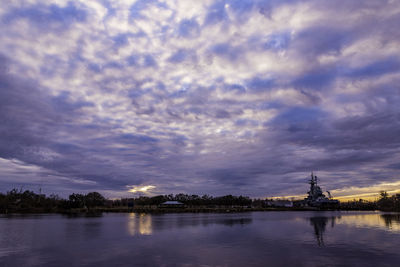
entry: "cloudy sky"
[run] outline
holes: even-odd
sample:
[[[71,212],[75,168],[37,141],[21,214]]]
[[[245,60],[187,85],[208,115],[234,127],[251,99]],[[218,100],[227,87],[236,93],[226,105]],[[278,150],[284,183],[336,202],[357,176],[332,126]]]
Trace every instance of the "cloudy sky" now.
[[[136,193],[160,194],[179,193],[222,195],[230,194],[260,197],[302,195],[308,188],[306,182],[312,170],[319,176],[323,188],[341,196],[400,189],[400,1],[396,0],[252,0],[206,0],[202,1],[176,0],[115,0],[81,1],[7,0],[0,7],[0,186],[2,193],[16,187],[66,196],[72,192],[100,191],[108,197],[129,196]]]

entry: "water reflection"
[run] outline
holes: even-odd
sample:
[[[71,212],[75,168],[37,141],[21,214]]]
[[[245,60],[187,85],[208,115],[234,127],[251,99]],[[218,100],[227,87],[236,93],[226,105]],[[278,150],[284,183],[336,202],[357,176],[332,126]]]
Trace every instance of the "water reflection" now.
[[[213,225],[223,225],[232,227],[236,225],[240,225],[243,226],[252,222],[251,215],[233,214],[197,214],[193,215],[180,217],[177,217],[169,222],[169,225],[165,225],[164,227],[176,227],[180,228],[185,227],[204,226],[205,227]]]
[[[355,214],[332,216],[317,216],[308,218],[310,224],[314,229],[314,236],[317,242],[318,246],[325,246],[324,238],[324,234],[326,230],[327,225],[330,225],[330,228],[334,228],[336,224],[351,226],[359,228],[374,228],[389,231],[400,232],[400,213],[386,214],[370,213],[368,214]]]
[[[127,228],[128,226],[128,232],[131,236],[140,235],[151,235],[152,233],[152,218],[151,214],[140,214],[130,213]]]
[[[395,229],[400,230],[400,214],[382,214],[381,217],[384,221],[385,224],[388,229]]]
[[[252,223],[252,219],[250,218],[233,218],[229,219],[224,219],[216,222],[227,226],[240,225],[244,225]]]
[[[337,220],[337,224],[343,224],[357,227],[358,228],[375,228],[395,232],[400,232],[400,224],[398,218],[400,215],[395,213],[388,213],[384,214],[378,213],[368,213],[366,214],[353,214],[340,217],[340,220]]]
[[[160,215],[142,214],[130,213],[127,223],[127,230],[130,236],[143,235],[151,235],[155,231],[161,231],[165,229],[181,229],[187,227],[194,227],[201,226],[206,227],[212,225],[223,225],[231,227],[238,225],[243,226],[252,223],[252,219],[249,215],[243,216],[234,215],[198,214],[192,214],[180,215],[172,214],[168,215],[158,214]]]
[[[334,227],[335,223],[336,217],[312,217],[310,218],[309,219],[310,223],[314,228],[314,234],[317,241],[318,246],[324,246],[324,236],[323,236],[326,229],[327,224],[330,223],[332,229]]]
[[[102,228],[102,221],[100,217],[95,217],[95,218],[90,220],[86,220],[83,224],[83,229],[85,238],[96,238],[99,236],[100,236]]]
[[[395,266],[400,260],[398,249],[400,245],[400,231],[394,230],[400,227],[400,214],[372,212],[255,212],[249,213],[211,214],[200,213],[172,214],[104,213],[102,217],[68,216],[53,215],[25,217],[0,217],[0,266],[231,266]]]
[[[63,214],[62,216],[69,219],[82,218],[94,218],[103,217],[103,213],[99,212],[92,212],[88,213],[77,213]]]

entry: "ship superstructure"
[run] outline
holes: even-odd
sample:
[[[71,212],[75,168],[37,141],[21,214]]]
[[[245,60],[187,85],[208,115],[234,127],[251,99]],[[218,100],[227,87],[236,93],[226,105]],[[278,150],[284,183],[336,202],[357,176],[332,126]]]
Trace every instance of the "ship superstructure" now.
[[[329,191],[327,191],[329,197],[326,197],[325,195],[318,184],[318,177],[312,173],[311,174],[311,178],[309,181],[310,186],[310,190],[306,193],[309,195],[304,199],[306,203],[308,206],[319,207],[333,207],[338,205],[339,201],[331,198],[331,195]]]

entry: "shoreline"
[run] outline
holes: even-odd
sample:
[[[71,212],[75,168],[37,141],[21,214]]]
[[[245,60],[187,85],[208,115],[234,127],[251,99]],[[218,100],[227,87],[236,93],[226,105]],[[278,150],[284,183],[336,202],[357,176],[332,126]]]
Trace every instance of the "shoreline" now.
[[[102,208],[84,209],[56,210],[39,210],[41,209],[19,211],[17,210],[11,210],[4,212],[5,211],[0,212],[1,215],[36,214],[64,214],[68,215],[79,214],[89,214],[112,213],[131,213],[154,214],[179,213],[231,213],[254,212],[262,212],[285,211],[368,211],[391,212],[400,212],[392,210],[360,209],[325,209],[310,207],[286,208],[282,207],[272,208],[230,208],[226,207],[222,208],[141,208],[143,207],[137,208],[122,207],[120,208]]]

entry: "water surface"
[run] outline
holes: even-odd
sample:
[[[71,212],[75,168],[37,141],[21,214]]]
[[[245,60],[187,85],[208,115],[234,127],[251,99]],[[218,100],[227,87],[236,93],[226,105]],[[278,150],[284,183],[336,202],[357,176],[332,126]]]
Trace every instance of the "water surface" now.
[[[400,213],[360,212],[248,212],[250,213],[220,214],[205,213],[199,214],[186,213],[153,215],[147,214],[112,213],[95,216],[33,215],[16,215],[0,216],[0,266],[397,266],[400,261]]]

